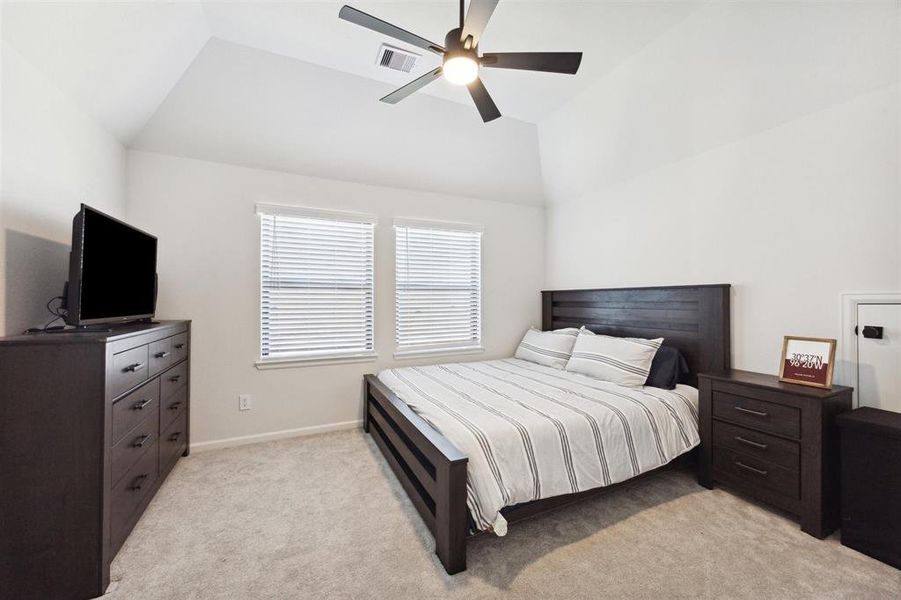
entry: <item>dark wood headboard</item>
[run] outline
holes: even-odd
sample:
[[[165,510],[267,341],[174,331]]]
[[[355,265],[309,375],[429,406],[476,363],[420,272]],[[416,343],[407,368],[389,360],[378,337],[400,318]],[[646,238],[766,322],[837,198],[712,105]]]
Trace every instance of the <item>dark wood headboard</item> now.
[[[731,364],[730,284],[712,285],[570,290],[551,290],[542,292],[542,326],[544,330],[585,326],[596,333],[622,337],[665,338],[664,345],[676,347],[685,357],[693,375],[684,382],[696,385],[696,374],[700,372],[717,372],[729,369]]]

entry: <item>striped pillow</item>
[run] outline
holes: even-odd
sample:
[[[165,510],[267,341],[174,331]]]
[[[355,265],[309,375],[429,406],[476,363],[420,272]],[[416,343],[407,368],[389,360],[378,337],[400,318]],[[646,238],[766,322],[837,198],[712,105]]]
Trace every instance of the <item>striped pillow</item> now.
[[[579,373],[628,387],[636,387],[644,385],[647,379],[654,356],[665,339],[659,338],[651,340],[638,338],[623,338],[601,335],[583,330],[577,338],[570,359],[565,366],[565,370]]]
[[[560,369],[564,368],[569,360],[573,346],[579,334],[579,330],[570,328],[544,332],[531,328],[525,335],[515,353],[515,358],[525,360]]]

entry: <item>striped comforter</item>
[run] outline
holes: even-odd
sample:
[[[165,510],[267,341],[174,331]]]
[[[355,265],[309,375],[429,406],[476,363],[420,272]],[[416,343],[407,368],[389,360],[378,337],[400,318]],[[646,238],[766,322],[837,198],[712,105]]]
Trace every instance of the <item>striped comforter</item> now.
[[[512,359],[387,369],[378,376],[406,404],[468,456],[467,503],[477,528],[505,536],[507,524],[500,512],[502,508],[529,501],[611,485],[665,464],[699,444],[696,388],[682,385],[671,391],[648,387],[629,388],[527,361]]]

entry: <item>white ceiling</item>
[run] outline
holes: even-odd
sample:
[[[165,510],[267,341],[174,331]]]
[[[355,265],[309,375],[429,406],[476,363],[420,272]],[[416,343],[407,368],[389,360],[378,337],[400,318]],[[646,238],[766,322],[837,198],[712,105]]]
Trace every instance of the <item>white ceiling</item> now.
[[[690,13],[697,5],[690,2],[531,1],[501,0],[480,42],[480,52],[565,51],[583,51],[583,60],[577,76],[483,68],[481,77],[503,115],[535,123]],[[440,56],[410,47],[372,31],[338,19],[338,11],[345,1],[327,2],[259,3],[211,3],[203,6],[213,36],[377,80],[399,87],[440,65]],[[444,1],[375,2],[365,1],[348,2],[357,8],[442,45],[447,32],[458,25],[458,2]],[[424,54],[413,73],[407,74],[381,68],[375,63],[379,47],[384,41]],[[441,79],[423,89],[424,93],[472,106],[467,90]]]
[[[536,126],[514,119],[500,119],[484,125],[471,107],[426,95],[409,97],[402,107],[369,100],[384,93],[384,83],[215,38],[208,43],[132,144],[134,149],[311,176],[531,205],[544,204]]]
[[[342,1],[167,3],[163,2],[67,3],[5,2],[3,6],[3,38],[122,142],[129,145],[211,36],[387,83],[386,92],[439,65],[439,56],[426,53],[414,73],[404,74],[377,67],[374,62],[381,42],[401,43],[337,18]],[[550,1],[501,0],[480,44],[481,51],[583,51],[584,56],[579,75],[571,76],[484,68],[482,78],[505,116],[536,123],[690,13],[698,4],[691,1],[668,2]],[[351,1],[351,5],[440,43],[457,21],[457,4],[452,0],[431,1],[410,0],[390,2]],[[467,91],[440,80],[425,89],[424,93],[472,106]]]
[[[210,33],[202,7],[196,4],[106,3],[23,3],[2,4],[2,37],[54,84],[67,94],[90,116],[123,143],[128,144],[155,111],[210,37]]]

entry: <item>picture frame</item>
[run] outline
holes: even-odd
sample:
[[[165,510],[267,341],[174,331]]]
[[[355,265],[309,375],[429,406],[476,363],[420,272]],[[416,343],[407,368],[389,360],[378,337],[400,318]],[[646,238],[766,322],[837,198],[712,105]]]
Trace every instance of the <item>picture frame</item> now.
[[[831,389],[833,376],[837,339],[794,336],[784,336],[779,375],[779,380],[783,382],[809,386],[824,389]]]

